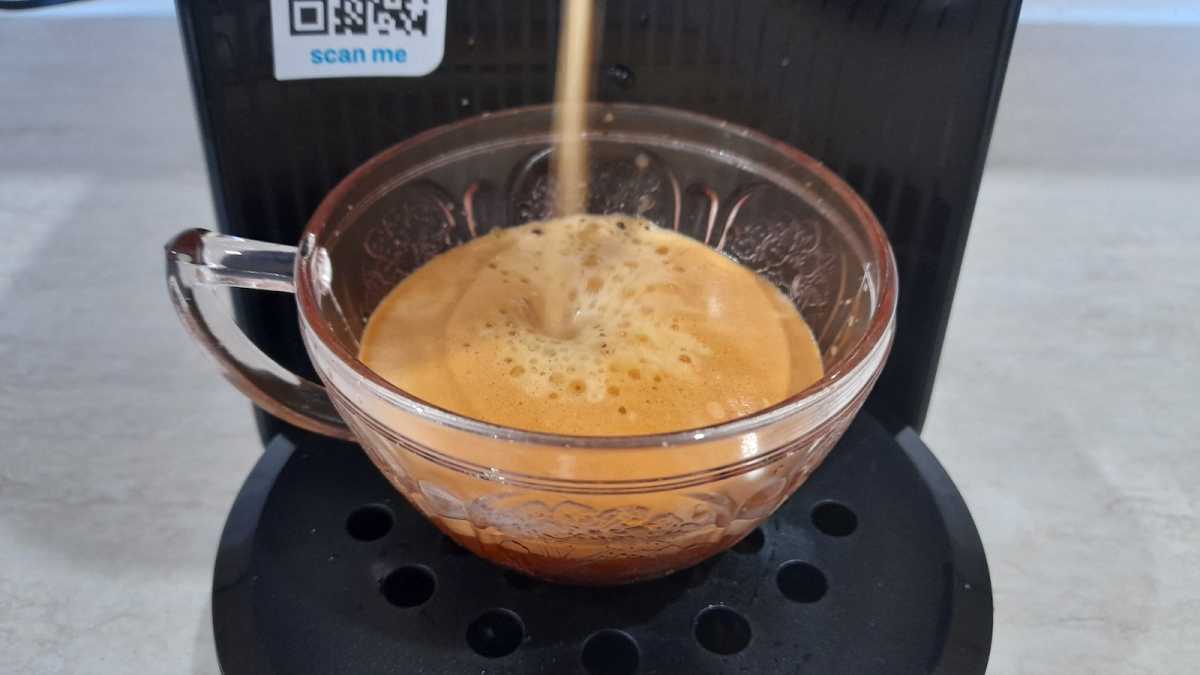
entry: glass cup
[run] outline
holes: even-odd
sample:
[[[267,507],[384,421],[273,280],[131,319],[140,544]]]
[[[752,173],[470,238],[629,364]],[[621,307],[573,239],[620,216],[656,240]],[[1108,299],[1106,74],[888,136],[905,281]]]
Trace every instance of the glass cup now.
[[[711,246],[766,277],[790,297],[814,331],[827,372],[815,385],[760,412],[708,427],[642,436],[581,437],[501,427],[440,408],[386,382],[356,358],[362,331],[376,304],[405,276],[432,257],[475,236],[552,215],[551,108],[533,107],[488,114],[425,132],[378,154],[343,180],[319,205],[295,247],[258,242],[199,230],[184,231],[166,247],[168,289],[183,322],[220,365],[226,377],[263,409],[306,430],[357,441],[399,492],[449,536],[478,555],[535,577],[570,584],[607,585],[650,579],[697,563],[735,544],[775,511],[820,464],[859,409],[884,364],[895,326],[896,266],[883,230],[864,202],[832,172],[798,150],[745,128],[696,114],[648,105],[589,105],[590,184],[589,212],[639,215]],[[227,316],[209,304],[223,285],[296,294],[303,343],[325,387],[292,374],[260,352]]]

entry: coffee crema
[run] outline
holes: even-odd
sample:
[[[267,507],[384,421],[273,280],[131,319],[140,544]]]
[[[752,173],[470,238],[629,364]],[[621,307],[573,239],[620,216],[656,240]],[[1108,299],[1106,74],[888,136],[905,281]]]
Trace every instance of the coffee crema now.
[[[512,428],[573,435],[606,436],[671,432],[712,425],[761,410],[808,387],[822,377],[821,355],[813,334],[791,302],[769,282],[729,258],[692,239],[631,216],[578,215],[498,230],[439,254],[401,281],[375,309],[362,336],[359,358],[380,376],[416,397],[459,414]]]

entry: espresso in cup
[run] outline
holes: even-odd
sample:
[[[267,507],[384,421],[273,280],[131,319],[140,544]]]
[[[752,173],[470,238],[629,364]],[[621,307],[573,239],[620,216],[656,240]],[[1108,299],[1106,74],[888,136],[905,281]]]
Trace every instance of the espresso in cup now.
[[[576,215],[493,231],[434,257],[400,282],[375,309],[362,336],[359,358],[386,380],[417,397],[458,414],[517,429],[586,436],[653,434],[707,426],[757,412],[799,392],[823,377],[822,360],[812,332],[792,303],[764,278],[706,245],[637,217],[614,215]]]

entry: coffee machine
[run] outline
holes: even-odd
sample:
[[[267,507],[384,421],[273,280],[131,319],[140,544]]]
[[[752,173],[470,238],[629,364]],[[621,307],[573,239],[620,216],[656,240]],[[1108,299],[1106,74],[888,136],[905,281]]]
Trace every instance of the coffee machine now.
[[[232,507],[217,555],[213,595],[214,630],[221,669],[228,675],[280,673],[670,673],[759,672],[972,674],[986,669],[992,630],[991,585],[982,545],[964,501],[920,437],[1019,10],[1019,0],[601,0],[593,98],[607,102],[649,103],[697,111],[762,131],[816,156],[862,194],[886,228],[896,256],[901,281],[893,355],[863,410],[821,468],[768,522],[724,555],[656,581],[612,589],[561,588],[499,569],[462,551],[412,510],[354,446],[309,434],[258,411],[265,451]],[[561,7],[554,0],[179,0],[178,11],[221,231],[291,245],[324,195],[349,171],[377,152],[424,130],[477,114],[552,100]],[[234,296],[239,321],[265,352],[293,371],[312,377],[291,297],[260,293]]]

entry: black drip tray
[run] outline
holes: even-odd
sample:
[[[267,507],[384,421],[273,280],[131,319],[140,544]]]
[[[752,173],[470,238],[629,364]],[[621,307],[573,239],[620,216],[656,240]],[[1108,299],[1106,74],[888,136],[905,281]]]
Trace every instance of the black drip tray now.
[[[860,415],[821,468],[771,520],[729,551],[698,566],[656,581],[618,588],[571,588],[546,584],[487,563],[457,547],[405,503],[354,445],[308,436],[274,439],[236,500],[221,541],[214,581],[213,614],[219,660],[225,674],[365,673],[822,673],[937,673],[967,675],[985,672],[993,626],[991,587],[980,540],[960,495],[924,444],[909,430],[894,438],[867,415]]]

